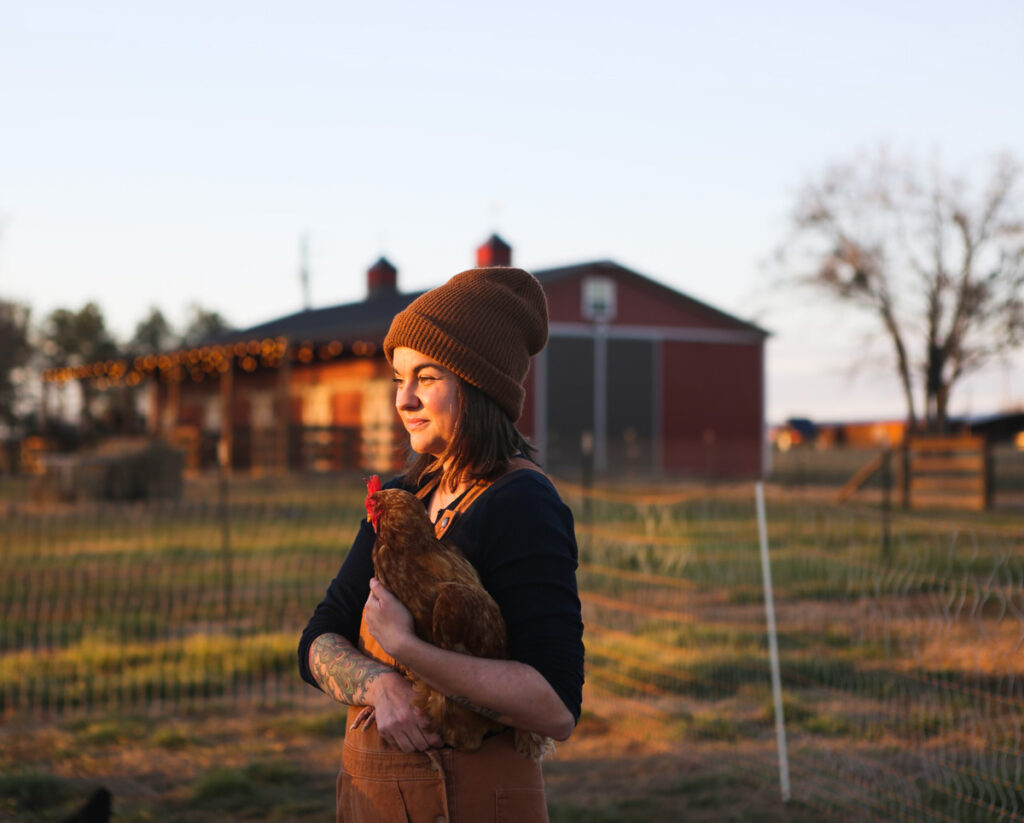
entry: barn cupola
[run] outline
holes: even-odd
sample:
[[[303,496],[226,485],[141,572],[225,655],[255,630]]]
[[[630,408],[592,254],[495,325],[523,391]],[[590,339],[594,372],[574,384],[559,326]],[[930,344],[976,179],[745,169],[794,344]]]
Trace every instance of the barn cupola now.
[[[477,267],[502,266],[511,266],[511,247],[496,234],[492,234],[490,238],[477,248]]]
[[[367,300],[379,297],[397,293],[397,269],[383,256],[367,270]]]

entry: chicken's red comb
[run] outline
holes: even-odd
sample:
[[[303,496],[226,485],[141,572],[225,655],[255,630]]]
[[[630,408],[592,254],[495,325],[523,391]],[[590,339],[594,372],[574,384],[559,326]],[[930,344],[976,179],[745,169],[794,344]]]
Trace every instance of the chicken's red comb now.
[[[371,497],[374,493],[381,490],[382,485],[379,476],[375,474],[371,476],[367,479],[367,494],[366,503],[367,519],[376,529],[377,521],[377,516],[376,507]]]

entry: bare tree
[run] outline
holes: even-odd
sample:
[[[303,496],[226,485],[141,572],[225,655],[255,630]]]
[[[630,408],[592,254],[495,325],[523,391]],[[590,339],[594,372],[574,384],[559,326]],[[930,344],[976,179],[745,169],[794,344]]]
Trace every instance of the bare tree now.
[[[898,160],[883,148],[871,155],[829,167],[798,194],[793,215],[793,235],[779,253],[786,270],[797,274],[798,281],[842,303],[873,313],[889,341],[895,368],[903,389],[909,423],[916,428],[920,421],[916,399],[923,396],[924,423],[930,431],[947,429],[950,394],[959,380],[1011,351],[1024,340],[1024,224],[1022,220],[1021,165],[1007,154],[994,159],[984,184],[945,175],[936,163],[926,174],[911,160]]]

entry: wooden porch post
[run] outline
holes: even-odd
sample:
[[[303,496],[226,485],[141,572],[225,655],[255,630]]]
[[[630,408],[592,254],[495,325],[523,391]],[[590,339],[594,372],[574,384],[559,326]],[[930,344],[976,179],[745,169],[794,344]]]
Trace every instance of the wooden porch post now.
[[[289,459],[290,402],[291,363],[288,353],[286,343],[285,350],[278,372],[278,395],[276,401],[275,427],[276,465],[278,471],[285,474],[290,470]]]
[[[230,474],[232,469],[233,445],[233,408],[234,388],[233,384],[234,356],[229,356],[227,360],[227,368],[221,375],[220,387],[221,407],[221,429],[218,447],[218,457],[221,468],[225,475]]]
[[[42,384],[42,391],[40,407],[40,430],[45,433],[47,432],[50,420],[50,409],[52,385],[49,381],[44,380]]]
[[[177,426],[181,418],[181,381],[178,375],[177,368],[169,372],[167,409],[169,410],[169,419],[167,428],[173,428]]]
[[[144,385],[148,396],[147,421],[147,430],[150,435],[162,435],[161,394],[159,380],[155,377],[150,376]]]

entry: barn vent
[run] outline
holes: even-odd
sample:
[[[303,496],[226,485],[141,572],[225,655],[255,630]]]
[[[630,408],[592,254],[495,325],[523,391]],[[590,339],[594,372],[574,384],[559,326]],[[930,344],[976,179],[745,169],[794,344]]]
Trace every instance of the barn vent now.
[[[397,293],[397,270],[386,258],[382,257],[367,270],[367,293],[368,299]]]
[[[511,266],[511,247],[496,234],[492,234],[490,238],[477,248],[477,267],[500,266]]]

